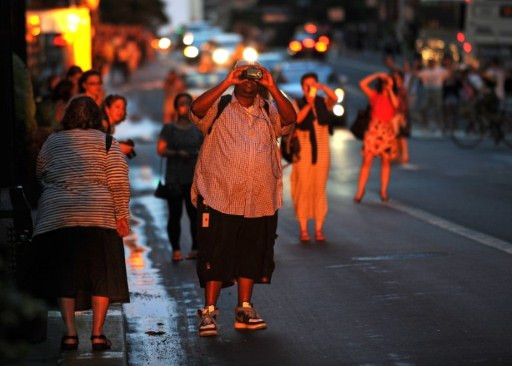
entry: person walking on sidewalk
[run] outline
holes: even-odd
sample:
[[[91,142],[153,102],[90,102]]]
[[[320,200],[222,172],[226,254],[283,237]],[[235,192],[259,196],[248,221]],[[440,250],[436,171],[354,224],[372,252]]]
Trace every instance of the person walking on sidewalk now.
[[[330,158],[329,137],[331,127],[329,111],[338,98],[332,89],[318,82],[318,77],[316,73],[306,73],[300,78],[304,96],[296,100],[298,112],[296,129],[295,133],[300,143],[301,151],[301,158],[293,162],[291,177],[291,193],[296,217],[300,225],[300,242],[307,242],[311,240],[307,230],[308,219],[315,219],[315,241],[321,242],[326,240],[323,231],[323,224],[328,210],[326,188],[330,165]],[[316,95],[318,91],[322,91],[325,95],[321,96]]]
[[[179,118],[174,123],[164,124],[157,143],[157,154],[167,158],[166,174],[165,179],[166,184],[176,184],[180,187],[179,191],[175,196],[167,198],[169,212],[167,228],[168,236],[173,252],[172,261],[177,262],[182,260],[180,241],[181,231],[181,220],[184,201],[190,224],[190,230],[192,241],[192,247],[186,259],[195,259],[197,255],[197,210],[192,203],[190,193],[197,157],[203,141],[203,136],[197,127],[190,121],[189,114],[193,98],[189,93],[179,93],[174,100],[174,107]]]
[[[428,112],[431,111],[436,125],[439,132],[443,130],[443,118],[442,114],[443,98],[443,84],[450,74],[448,70],[438,65],[434,59],[428,60],[428,67],[417,72],[417,75],[422,82],[424,90],[423,100],[420,108],[424,127],[425,128],[429,128]]]
[[[398,105],[398,100],[393,91],[393,82],[390,76],[385,73],[376,73],[366,77],[360,81],[360,86],[364,93],[367,95],[371,109],[371,119],[363,141],[363,161],[360,170],[357,193],[353,200],[357,203],[360,203],[365,193],[365,188],[369,175],[374,156],[379,156],[381,159],[381,200],[384,202],[388,200],[387,189],[389,182],[391,166],[391,160],[397,156],[397,141],[396,136],[398,132],[398,127],[395,123],[395,112]],[[375,81],[376,83],[375,89],[371,88],[370,84]]]
[[[130,193],[127,163],[117,141],[102,132],[101,110],[90,97],[83,96],[73,99],[66,110],[59,130],[50,135],[40,151],[37,161],[37,176],[43,187],[39,203],[33,238],[34,262],[31,268],[30,285],[35,295],[49,300],[56,299],[66,327],[66,333],[61,342],[61,350],[77,350],[79,341],[75,321],[75,311],[93,309],[93,318],[91,342],[93,350],[106,350],[111,348],[111,343],[103,334],[103,328],[109,304],[129,302],[129,296],[122,237],[129,233],[129,203]]]
[[[277,226],[277,210],[282,206],[282,182],[281,159],[276,141],[277,137],[290,132],[296,117],[295,109],[277,87],[269,72],[258,64],[239,60],[224,81],[195,99],[191,109],[191,118],[206,137],[197,162],[192,189],[192,200],[198,209],[198,252],[197,271],[201,287],[205,287],[205,307],[197,313],[200,318],[199,336],[217,335],[216,316],[218,312],[216,305],[221,288],[238,283],[238,305],[235,310],[235,329],[265,329],[267,325],[250,304],[254,283],[270,283],[274,267],[273,252]],[[275,103],[266,102],[259,94],[259,88],[267,88]],[[230,86],[234,86],[233,95],[221,96]]]

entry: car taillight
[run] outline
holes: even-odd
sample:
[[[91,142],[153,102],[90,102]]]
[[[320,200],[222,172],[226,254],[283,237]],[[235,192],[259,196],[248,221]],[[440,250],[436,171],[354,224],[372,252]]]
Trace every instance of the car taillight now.
[[[298,41],[291,41],[289,45],[290,52],[291,51],[295,53],[300,52],[302,49],[302,44]]]
[[[305,48],[314,48],[316,43],[314,39],[310,38],[305,38],[302,42]]]

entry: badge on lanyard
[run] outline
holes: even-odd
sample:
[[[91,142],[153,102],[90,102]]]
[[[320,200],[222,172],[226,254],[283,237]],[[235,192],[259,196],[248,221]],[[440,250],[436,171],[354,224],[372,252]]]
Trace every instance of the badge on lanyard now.
[[[209,226],[209,213],[206,213],[206,212],[202,214],[202,227],[204,228],[208,228]]]

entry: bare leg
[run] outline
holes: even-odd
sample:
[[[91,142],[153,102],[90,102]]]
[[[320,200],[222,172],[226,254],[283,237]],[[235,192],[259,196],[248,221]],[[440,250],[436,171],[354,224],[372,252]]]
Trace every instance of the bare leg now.
[[[409,162],[409,156],[407,139],[404,137],[400,137],[399,139],[398,137],[398,141],[400,149],[400,157],[401,155],[400,161],[403,165],[404,164]]]
[[[389,183],[391,166],[389,157],[381,157],[382,162],[381,167],[381,198],[386,198],[387,200],[387,190]]]
[[[305,219],[299,219],[300,228],[301,232],[303,232],[307,231],[307,221],[309,220]]]
[[[254,280],[246,278],[240,277],[238,279],[238,306],[242,306],[243,302],[248,302],[250,303],[252,296],[252,292],[254,284]]]
[[[222,281],[207,281],[205,287],[205,306],[209,306],[211,305],[216,306],[217,301],[219,296],[222,285]]]
[[[369,176],[372,163],[373,159],[373,156],[368,155],[363,157],[363,161],[360,170],[359,178],[358,183],[358,189],[357,193],[355,197],[356,200],[360,200],[363,196],[365,191],[365,187]]]
[[[76,336],[77,334],[76,326],[75,321],[75,298],[58,298],[58,304],[60,309],[61,315],[65,325],[66,331],[66,335],[71,336]],[[78,341],[71,339],[66,339],[65,343],[70,344],[74,344]]]
[[[109,298],[101,296],[92,296],[93,323],[92,331],[92,335],[99,335],[103,334],[103,328],[107,312],[109,305]],[[105,343],[105,340],[101,339],[95,339],[91,342],[96,343]]]

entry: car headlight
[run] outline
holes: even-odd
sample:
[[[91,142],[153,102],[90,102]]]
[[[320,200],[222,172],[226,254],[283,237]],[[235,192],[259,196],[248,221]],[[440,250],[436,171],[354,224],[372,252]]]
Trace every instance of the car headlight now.
[[[337,98],[337,103],[339,103],[343,102],[345,95],[345,93],[343,89],[339,88],[338,87],[335,91],[335,95],[336,93],[338,100]]]
[[[185,57],[190,58],[194,58],[198,56],[199,52],[198,48],[194,46],[187,46],[183,51]]]
[[[158,43],[158,47],[163,50],[165,50],[169,49],[172,43],[170,39],[166,37],[163,37],[159,39]]]
[[[333,108],[333,114],[338,117],[340,117],[344,115],[345,111],[344,107],[342,105],[338,104],[335,104]]]
[[[212,55],[213,61],[217,64],[222,65],[226,63],[229,59],[229,54],[227,50],[220,48],[219,48],[215,50]]]
[[[188,32],[186,33],[185,33],[182,40],[184,45],[189,45],[190,47],[194,41],[194,35],[192,33]]]
[[[256,49],[252,47],[246,47],[243,52],[243,59],[247,61],[252,62],[256,61],[258,57],[258,53]]]

